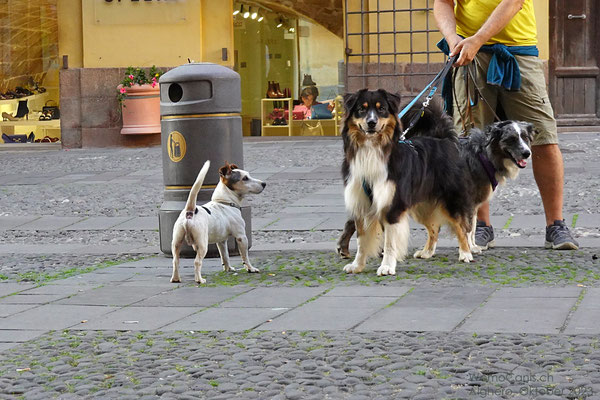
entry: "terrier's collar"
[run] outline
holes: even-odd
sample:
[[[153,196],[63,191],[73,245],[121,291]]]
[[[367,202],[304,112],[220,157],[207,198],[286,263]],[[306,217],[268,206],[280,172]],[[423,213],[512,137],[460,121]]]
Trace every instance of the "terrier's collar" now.
[[[212,200],[218,203],[233,207],[238,209],[241,210],[241,206],[238,205],[232,202],[225,201],[219,200]]]

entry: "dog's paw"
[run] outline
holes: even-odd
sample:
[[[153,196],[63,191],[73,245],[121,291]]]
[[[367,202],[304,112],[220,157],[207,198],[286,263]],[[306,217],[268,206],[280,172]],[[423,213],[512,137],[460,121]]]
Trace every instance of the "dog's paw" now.
[[[416,258],[427,259],[431,258],[434,254],[434,252],[423,249],[415,252],[413,257]]]
[[[354,263],[355,262],[348,264],[343,268],[344,272],[345,272],[349,274],[353,273],[353,274],[362,272],[364,266],[360,266],[356,264]]]
[[[206,283],[206,279],[205,279],[201,277],[200,278],[195,280],[197,284],[198,283],[200,284],[204,284]]]
[[[481,247],[477,245],[474,245],[470,247],[471,253],[478,254],[482,253],[483,250],[482,247]]]
[[[179,277],[175,278],[176,277],[172,277],[170,281],[172,283],[180,283],[181,281]]]
[[[350,258],[350,254],[348,249],[344,249],[340,247],[337,247],[337,254],[343,259],[348,259]]]
[[[234,267],[228,266],[223,265],[223,271],[227,272],[231,272],[230,271],[234,272],[237,270]]]
[[[471,252],[464,252],[461,250],[459,250],[459,259],[458,257],[459,262],[463,262],[468,263],[474,260]]]
[[[380,276],[394,275],[396,274],[395,267],[383,264],[378,268],[377,273],[377,275]]]
[[[260,270],[252,266],[246,266],[247,272],[250,273],[259,273],[260,271]]]

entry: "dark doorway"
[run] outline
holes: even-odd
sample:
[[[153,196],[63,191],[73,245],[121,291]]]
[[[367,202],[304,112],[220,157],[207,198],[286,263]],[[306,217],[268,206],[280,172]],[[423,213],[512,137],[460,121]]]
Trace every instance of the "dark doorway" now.
[[[550,0],[550,60],[549,65],[550,95],[558,125],[565,126],[600,125],[600,71],[599,66],[600,54],[599,3],[594,0]]]

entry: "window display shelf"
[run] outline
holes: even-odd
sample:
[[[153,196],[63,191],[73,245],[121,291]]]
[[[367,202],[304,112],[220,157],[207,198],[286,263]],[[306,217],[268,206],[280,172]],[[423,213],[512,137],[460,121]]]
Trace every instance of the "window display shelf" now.
[[[261,136],[278,136],[285,135],[287,130],[287,136],[299,136],[303,135],[303,129],[306,124],[313,127],[318,124],[320,132],[326,136],[335,136],[340,135],[340,130],[341,113],[338,111],[342,109],[341,103],[337,97],[334,101],[335,108],[332,113],[334,117],[330,119],[300,120],[287,120],[287,125],[272,125],[270,115],[273,110],[275,102],[282,102],[284,105],[283,109],[289,110],[293,109],[293,102],[291,98],[263,98],[261,102]]]
[[[17,106],[19,101],[24,100],[32,101],[38,99],[42,99],[46,97],[48,93],[47,90],[46,92],[23,97],[19,98],[0,100],[0,106],[7,105],[13,105]]]
[[[51,129],[53,128],[60,129],[60,119],[55,120],[45,120],[41,121],[37,120],[29,120],[7,121],[0,121],[0,126],[41,126],[47,129]]]

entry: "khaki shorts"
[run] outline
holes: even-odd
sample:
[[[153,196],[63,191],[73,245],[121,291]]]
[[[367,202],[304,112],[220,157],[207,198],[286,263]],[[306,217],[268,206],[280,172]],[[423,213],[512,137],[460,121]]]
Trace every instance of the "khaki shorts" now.
[[[476,102],[471,108],[472,119],[475,127],[482,129],[487,125],[494,122],[494,115],[490,106],[495,110],[499,101],[508,119],[525,121],[533,124],[538,132],[532,145],[557,144],[558,140],[556,123],[552,107],[547,92],[546,83],[541,61],[538,57],[530,56],[515,56],[518,62],[521,74],[521,87],[519,91],[510,91],[498,86],[493,86],[486,83],[487,70],[492,54],[479,52],[470,67],[472,71],[476,70],[477,85],[486,101],[480,98]],[[463,130],[461,115],[465,118],[465,123],[469,129],[473,124],[466,123],[470,120],[467,114],[467,97],[464,72],[467,67],[458,67],[454,72],[453,80],[455,93],[453,110],[454,123],[459,131]],[[471,78],[468,77],[470,97],[474,100],[474,88]]]

